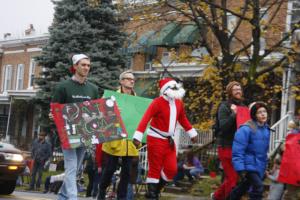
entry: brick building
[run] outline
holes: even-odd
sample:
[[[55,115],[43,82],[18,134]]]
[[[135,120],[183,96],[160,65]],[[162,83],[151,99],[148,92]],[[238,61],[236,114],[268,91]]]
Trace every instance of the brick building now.
[[[41,46],[46,43],[48,39],[48,35],[35,35],[32,33],[28,32],[26,36],[20,39],[14,39],[6,38],[0,41],[0,64],[0,135],[2,139],[4,138],[24,149],[28,149],[32,139],[36,131],[38,131],[39,127],[37,119],[38,115],[38,109],[34,104],[33,98],[35,97],[38,88],[34,83],[34,78],[38,76],[40,71],[42,70],[41,67],[37,66],[34,57],[42,52]]]
[[[146,90],[152,86],[166,66],[173,75],[180,77],[197,77],[201,75],[206,65],[193,61],[189,62],[179,61],[174,62],[172,59],[173,53],[178,55],[183,52],[187,52],[193,57],[200,57],[208,53],[201,46],[197,45],[198,40],[201,36],[195,25],[183,17],[179,17],[174,11],[160,6],[160,12],[167,14],[163,20],[153,20],[146,23],[141,16],[136,20],[135,14],[143,11],[136,7],[128,10],[127,20],[123,28],[129,36],[123,52],[129,56],[128,65],[139,79],[136,83],[137,87],[137,94],[147,96]],[[35,63],[34,57],[41,53],[41,46],[46,43],[48,39],[48,35],[35,35],[33,30],[27,30],[28,35],[20,39],[7,38],[0,41],[0,137],[8,139],[13,143],[27,148],[39,127],[38,120],[39,110],[34,104],[33,99],[38,88],[34,83],[34,78],[38,76],[42,68]],[[290,30],[290,25],[296,22],[300,19],[300,4],[296,1],[289,1],[279,12],[278,17],[275,22],[280,24],[280,31],[276,34],[270,35],[266,34],[264,38],[261,38],[261,45],[266,47],[283,36],[285,32]],[[291,98],[288,110],[294,110],[299,107],[299,103]],[[249,27],[245,27],[238,32],[247,42],[247,36],[246,31],[250,31]],[[236,21],[235,17],[228,15],[229,26],[228,29],[232,29]],[[208,37],[209,42],[215,46],[214,51],[219,51],[216,41],[212,37]],[[270,11],[269,17],[274,11]],[[127,1],[128,5],[133,2]],[[208,31],[204,34],[210,34]]]
[[[125,31],[129,34],[126,51],[130,56],[129,66],[134,70],[137,77],[141,78],[137,83],[139,93],[144,95],[147,87],[152,84],[166,67],[174,75],[178,77],[196,77],[202,75],[203,69],[207,66],[204,64],[200,64],[199,60],[203,55],[207,55],[206,49],[199,45],[199,39],[205,34],[209,43],[211,44],[213,52],[218,56],[222,56],[219,45],[210,30],[205,29],[201,30],[189,19],[178,14],[180,13],[162,5],[148,8],[152,1],[147,1],[148,5],[143,1],[138,0],[133,2],[127,0],[128,8],[127,14],[128,20],[125,25]],[[299,21],[300,17],[300,6],[299,1],[291,0],[284,1],[279,10],[276,10],[276,6],[269,9],[267,4],[261,7],[260,12],[262,24],[271,25],[267,23],[272,18],[272,24],[275,28],[271,31],[268,31],[262,34],[259,40],[261,48],[258,55],[263,55],[267,49],[282,39],[286,33],[290,31],[292,25]],[[248,44],[252,39],[251,33],[252,27],[246,23],[242,23],[235,34],[241,41],[234,39],[230,46],[232,50],[242,47],[241,43]],[[227,14],[227,31],[232,32],[238,22],[239,18],[231,14]],[[196,57],[195,62],[174,61],[172,57],[174,54],[178,56],[183,53],[187,53],[192,57]],[[264,58],[264,63],[273,62],[282,58],[282,54],[275,51]],[[244,1],[229,0],[227,3],[229,8],[242,8]],[[289,97],[290,102],[287,110],[295,110],[300,107],[300,102],[297,102],[293,97]],[[273,123],[281,117],[277,112],[277,116],[273,116]],[[239,57],[244,62],[248,59],[245,54]],[[141,6],[135,6],[131,9],[130,3],[136,4]],[[249,54],[252,54],[253,48],[249,48]],[[283,45],[290,45],[289,40]],[[283,83],[284,89],[287,83]],[[286,114],[286,111],[280,114],[282,115]],[[285,77],[289,72],[285,72]],[[151,19],[146,22],[145,19]],[[284,92],[289,93],[286,89]],[[157,1],[153,0],[154,4]]]

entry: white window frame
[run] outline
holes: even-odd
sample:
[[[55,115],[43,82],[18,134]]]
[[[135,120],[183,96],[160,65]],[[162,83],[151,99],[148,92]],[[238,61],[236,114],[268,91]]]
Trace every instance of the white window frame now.
[[[16,86],[16,90],[22,90],[24,86],[24,71],[25,65],[23,64],[18,64],[17,67]]]
[[[227,15],[227,25],[228,35],[230,35],[236,27],[237,26],[237,22],[238,20],[237,16],[233,15],[229,13]]]
[[[31,59],[30,62],[29,72],[28,83],[28,89],[33,89],[34,84],[33,82],[35,77],[36,61],[33,59]]]
[[[266,45],[266,39],[264,37],[260,36],[260,50],[259,55],[263,55],[265,53]],[[265,11],[268,9],[264,8],[261,8],[260,11],[260,16],[261,20],[260,18],[261,22],[263,19],[266,23],[267,22],[269,17],[268,12]],[[261,19],[261,16],[264,12],[265,14]],[[263,26],[260,27],[264,28]]]
[[[164,65],[169,65],[171,62],[171,52],[167,51],[163,51],[165,52],[162,52],[162,56],[161,61]]]
[[[10,64],[6,65],[5,66],[3,81],[3,91],[11,90],[12,89],[13,81],[13,66]]]

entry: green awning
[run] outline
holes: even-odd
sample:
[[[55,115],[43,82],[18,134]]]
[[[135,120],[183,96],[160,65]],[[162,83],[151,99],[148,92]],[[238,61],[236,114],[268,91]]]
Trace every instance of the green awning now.
[[[155,32],[152,30],[150,30],[141,35],[138,39],[129,46],[127,50],[128,53],[137,53],[139,52],[144,53],[155,54],[156,50],[156,48],[151,47],[147,47],[147,42],[152,35],[154,35]]]
[[[149,40],[149,38],[155,34],[155,31],[151,30],[146,32],[140,36],[137,42],[137,45],[144,46],[146,45],[148,40]]]
[[[187,25],[183,25],[183,26],[179,32],[174,36],[173,41],[174,44],[192,44],[199,39],[200,35],[200,34],[196,25],[190,24],[185,24]]]
[[[173,41],[174,36],[177,35],[180,30],[180,25],[176,23],[172,22],[163,27],[163,28],[152,36],[150,38],[147,44],[147,46],[169,46],[174,44]]]

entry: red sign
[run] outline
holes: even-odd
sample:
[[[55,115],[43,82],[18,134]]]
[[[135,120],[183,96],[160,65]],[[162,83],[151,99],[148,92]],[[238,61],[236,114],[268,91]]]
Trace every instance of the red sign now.
[[[66,149],[78,147],[82,145],[88,146],[114,140],[122,139],[127,137],[127,133],[123,122],[121,118],[119,110],[115,100],[107,97],[107,99],[99,99],[95,100],[76,103],[63,104],[55,103],[51,103],[51,108],[53,116],[57,129],[59,136],[61,142],[62,148]]]

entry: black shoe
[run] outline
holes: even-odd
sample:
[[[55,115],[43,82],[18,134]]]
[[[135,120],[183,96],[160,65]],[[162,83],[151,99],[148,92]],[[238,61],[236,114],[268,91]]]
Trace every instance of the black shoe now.
[[[158,188],[158,184],[154,183],[150,183],[146,184],[148,185],[148,190],[145,194],[145,198],[151,200],[158,200],[158,195],[159,197],[158,192],[159,194]]]

